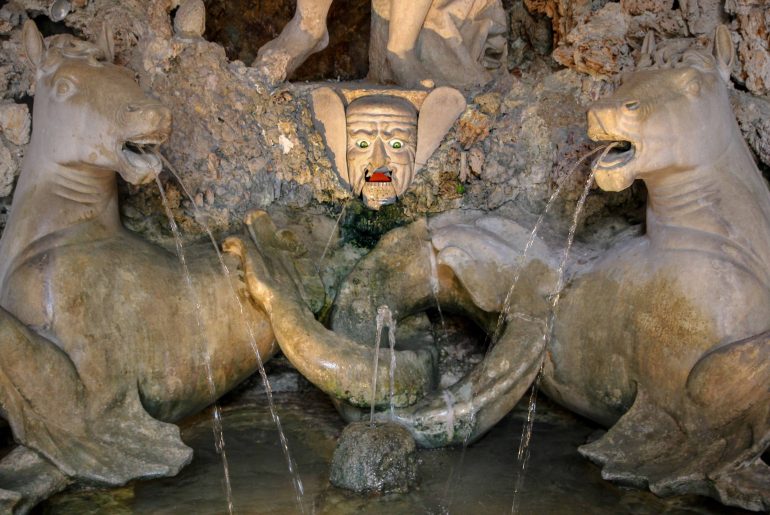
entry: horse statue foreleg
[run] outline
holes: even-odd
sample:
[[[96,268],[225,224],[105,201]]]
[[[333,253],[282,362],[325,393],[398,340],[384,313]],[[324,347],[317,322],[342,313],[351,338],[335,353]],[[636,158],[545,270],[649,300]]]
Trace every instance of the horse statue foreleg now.
[[[155,420],[143,410],[136,385],[117,392],[101,388],[104,378],[81,376],[72,360],[52,341],[34,332],[4,309],[0,308],[0,390],[0,412],[8,421],[18,446],[0,461],[0,513],[24,513],[37,503],[64,488],[74,480],[83,480],[90,483],[117,486],[136,478],[174,475],[191,460],[192,451],[180,441],[178,427]]]

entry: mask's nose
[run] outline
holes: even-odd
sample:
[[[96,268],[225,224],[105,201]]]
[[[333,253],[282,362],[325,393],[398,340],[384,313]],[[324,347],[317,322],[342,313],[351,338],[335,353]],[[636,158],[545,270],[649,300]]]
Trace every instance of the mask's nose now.
[[[383,141],[379,138],[376,138],[374,142],[374,147],[370,163],[371,168],[375,169],[380,168],[386,166],[387,162],[387,154],[385,150]]]
[[[371,159],[365,173],[365,178],[366,182],[392,182],[392,172],[387,165],[388,157],[384,147],[384,143],[381,139],[377,138],[374,143]]]

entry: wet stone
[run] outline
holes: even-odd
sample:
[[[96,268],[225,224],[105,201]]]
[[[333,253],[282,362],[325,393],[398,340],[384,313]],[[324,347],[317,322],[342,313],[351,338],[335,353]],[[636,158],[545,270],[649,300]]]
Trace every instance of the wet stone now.
[[[335,486],[358,492],[391,492],[406,493],[416,484],[418,460],[416,453],[416,444],[410,433],[403,427],[394,423],[376,423],[373,427],[367,422],[355,422],[346,427],[341,436],[333,456],[331,465],[330,482]]]

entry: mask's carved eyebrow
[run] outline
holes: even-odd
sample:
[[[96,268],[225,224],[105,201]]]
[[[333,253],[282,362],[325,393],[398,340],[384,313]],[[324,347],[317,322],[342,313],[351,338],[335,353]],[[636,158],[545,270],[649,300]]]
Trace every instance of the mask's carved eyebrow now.
[[[367,136],[374,136],[378,133],[376,129],[365,129],[361,128],[359,129],[350,129],[348,130],[348,134],[352,136],[358,136],[362,135]]]
[[[387,140],[395,137],[409,141],[414,137],[414,131],[412,130],[401,128],[394,128],[390,130],[383,131],[383,134]]]

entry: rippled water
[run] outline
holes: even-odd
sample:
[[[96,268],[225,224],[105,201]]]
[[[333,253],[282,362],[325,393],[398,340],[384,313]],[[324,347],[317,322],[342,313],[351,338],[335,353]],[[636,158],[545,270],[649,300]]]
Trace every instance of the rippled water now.
[[[692,496],[660,499],[648,492],[623,488],[602,480],[598,468],[577,454],[577,449],[597,428],[541,398],[539,405],[526,481],[518,502],[520,514],[602,515],[633,514],[735,514],[747,512],[725,508],[713,501]],[[449,471],[463,449],[457,448],[420,452],[420,488],[408,494],[361,496],[328,485],[328,466],[338,437],[344,426],[327,397],[314,390],[275,395],[295,459],[302,470],[308,511],[319,514],[340,515],[359,513],[376,514],[447,514],[446,483]],[[141,513],[146,514],[214,514],[223,512],[223,492],[221,486],[221,462],[211,441],[211,414],[204,413],[183,425],[183,439],[196,450],[193,462],[176,477],[134,483],[122,489],[61,494],[47,502],[38,512],[52,515]],[[257,403],[225,406],[223,415],[230,462],[235,514],[296,514],[296,501],[267,403],[253,396]],[[527,415],[525,401],[483,438],[466,449],[463,466],[454,484],[450,513],[480,515],[510,512],[519,435]]]

